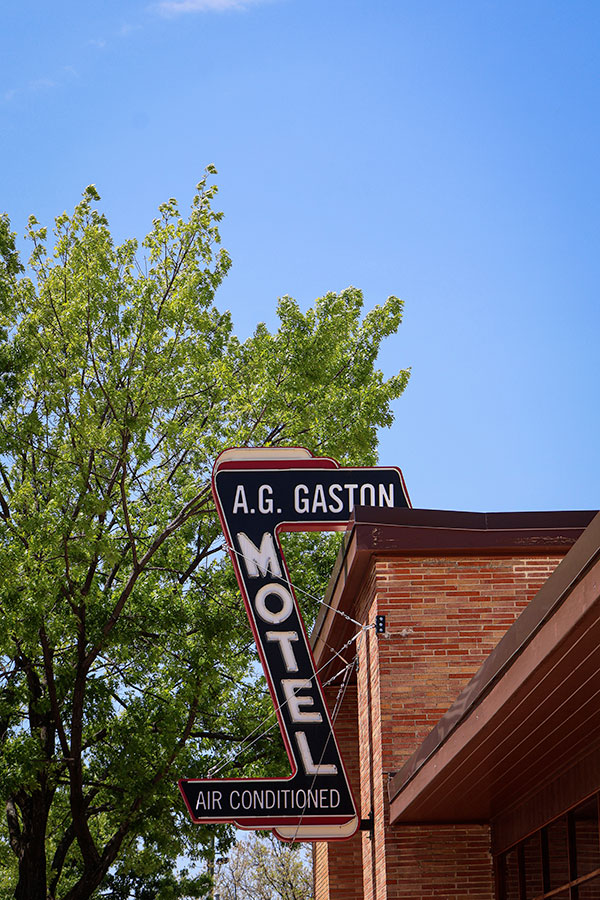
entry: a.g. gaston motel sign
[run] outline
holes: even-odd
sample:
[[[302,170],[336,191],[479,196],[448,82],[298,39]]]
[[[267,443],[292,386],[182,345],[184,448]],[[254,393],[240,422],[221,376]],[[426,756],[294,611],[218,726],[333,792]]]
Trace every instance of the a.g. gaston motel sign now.
[[[278,538],[279,530],[341,530],[349,523],[354,506],[405,507],[409,505],[400,470],[393,468],[342,468],[331,458],[317,458],[302,448],[228,449],[219,456],[212,471],[214,498],[275,708],[293,773],[287,778],[229,779],[183,779],[178,783],[191,817],[197,823],[229,822],[246,829],[271,829],[283,840],[335,839],[352,836],[358,826],[358,816],[298,606]]]

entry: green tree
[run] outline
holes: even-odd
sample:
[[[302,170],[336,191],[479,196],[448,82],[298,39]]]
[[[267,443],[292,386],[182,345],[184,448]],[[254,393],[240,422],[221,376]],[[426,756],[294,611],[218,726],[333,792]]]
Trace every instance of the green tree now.
[[[18,346],[8,340],[8,333],[5,322],[9,318],[14,292],[18,277],[23,270],[15,245],[15,236],[10,230],[10,223],[7,216],[4,214],[0,216],[0,410],[15,387],[15,377],[19,364],[21,355],[18,350]]]
[[[207,885],[192,882],[174,865],[182,854],[193,861],[205,853],[215,829],[190,825],[175,787],[178,777],[197,777],[254,728],[270,707],[264,684],[252,678],[252,643],[213,508],[209,479],[213,460],[226,446],[302,445],[345,462],[374,463],[378,428],[391,424],[390,402],[404,391],[408,373],[385,379],[375,366],[381,339],[398,329],[402,303],[394,297],[362,316],[362,294],[354,288],[321,297],[305,314],[289,296],[279,300],[279,329],[272,334],[263,324],[243,343],[234,336],[230,314],[218,311],[213,298],[231,263],[220,245],[210,167],[185,218],[172,199],[163,205],[140,249],[134,239],[115,247],[94,186],[88,187],[73,214],[58,216],[50,250],[46,230],[31,217],[27,234],[33,247],[27,274],[23,273],[6,218],[1,219],[0,308],[4,372],[0,425],[0,799],[7,812],[0,834],[0,861],[12,860],[0,878],[0,897],[21,900],[81,900],[93,896],[201,897]],[[280,743],[270,735],[253,748],[253,758],[235,757],[226,774],[261,774],[260,766],[285,768]],[[314,594],[331,550],[323,540],[315,545],[317,564],[308,585]],[[300,540],[289,551],[307,558],[307,543]]]
[[[224,864],[217,868],[213,897],[217,900],[314,900],[312,869],[300,845],[282,843],[271,835],[263,838],[253,834],[235,844]]]

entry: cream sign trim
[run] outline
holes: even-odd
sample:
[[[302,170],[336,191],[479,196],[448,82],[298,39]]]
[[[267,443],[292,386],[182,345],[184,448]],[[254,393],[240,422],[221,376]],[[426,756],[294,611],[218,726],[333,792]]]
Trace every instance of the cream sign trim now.
[[[287,778],[255,779],[182,779],[179,787],[194,822],[232,822],[245,829],[272,829],[280,838],[288,840],[334,839],[351,836],[359,825],[356,808],[277,533],[284,530],[329,530],[346,528],[356,505],[388,507],[409,505],[401,473],[397,468],[340,468],[332,458],[316,458],[302,448],[268,449],[229,449],[219,456],[213,469],[213,494],[276,712],[293,773]]]

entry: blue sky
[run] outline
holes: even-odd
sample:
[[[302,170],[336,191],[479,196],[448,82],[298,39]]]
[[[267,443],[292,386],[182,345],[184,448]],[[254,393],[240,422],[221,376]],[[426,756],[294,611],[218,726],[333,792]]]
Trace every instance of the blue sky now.
[[[86,184],[96,183],[116,239],[144,235],[160,202],[174,195],[185,208],[206,163],[217,165],[223,241],[235,262],[218,302],[232,310],[238,333],[245,337],[260,319],[274,327],[276,297],[288,293],[307,306],[318,295],[353,284],[363,290],[368,308],[394,293],[405,299],[405,321],[380,357],[384,372],[411,365],[413,374],[391,430],[382,433],[380,462],[402,467],[414,506],[480,510],[600,508],[598,397],[600,312],[599,195],[600,3],[544,0],[213,0],[21,2],[4,6],[0,34],[0,203],[21,235],[30,212],[46,225],[63,209],[72,210]]]

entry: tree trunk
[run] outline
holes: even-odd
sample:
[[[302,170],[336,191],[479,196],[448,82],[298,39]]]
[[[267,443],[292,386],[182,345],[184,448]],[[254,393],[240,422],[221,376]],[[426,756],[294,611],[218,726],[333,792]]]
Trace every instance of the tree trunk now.
[[[36,791],[33,795],[19,802],[23,823],[21,833],[18,839],[19,877],[15,893],[15,900],[47,900],[46,867],[46,850],[45,845],[47,818],[47,808],[43,792]]]

